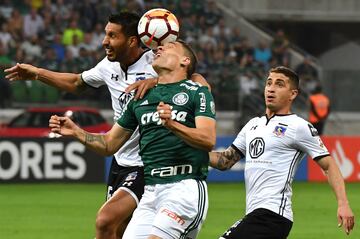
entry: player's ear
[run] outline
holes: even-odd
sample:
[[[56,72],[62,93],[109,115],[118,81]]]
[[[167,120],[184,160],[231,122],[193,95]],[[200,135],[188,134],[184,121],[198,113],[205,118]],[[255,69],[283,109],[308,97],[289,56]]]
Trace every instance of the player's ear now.
[[[291,95],[290,99],[293,101],[297,96],[299,92],[299,90],[298,89],[294,89],[292,90],[291,91]]]
[[[190,58],[186,56],[185,56],[181,59],[180,66],[183,67],[188,66],[191,62]]]
[[[129,37],[128,41],[129,47],[134,47],[138,46],[138,40],[136,36],[133,36]]]

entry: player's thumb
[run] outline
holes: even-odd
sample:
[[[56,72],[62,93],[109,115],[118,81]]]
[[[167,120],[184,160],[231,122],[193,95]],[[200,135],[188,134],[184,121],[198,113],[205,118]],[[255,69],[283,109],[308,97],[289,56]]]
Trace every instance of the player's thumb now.
[[[338,218],[338,227],[341,227],[343,225],[343,221],[341,216],[336,217]]]

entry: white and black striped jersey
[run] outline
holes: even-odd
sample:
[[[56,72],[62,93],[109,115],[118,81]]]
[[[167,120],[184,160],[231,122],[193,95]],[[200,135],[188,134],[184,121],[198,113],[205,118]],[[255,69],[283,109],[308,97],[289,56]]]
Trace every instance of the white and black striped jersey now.
[[[240,132],[231,146],[245,156],[245,158],[246,213],[247,214],[258,208],[265,208],[279,214],[292,221],[293,220],[292,203],[291,204],[292,190],[291,185],[296,171],[299,164],[306,154],[310,155],[314,160],[319,159],[330,154],[322,142],[316,130],[310,123],[294,114],[276,115],[268,119],[267,116],[257,117],[249,121]]]
[[[93,87],[97,88],[103,85],[107,85],[108,88],[111,95],[112,105],[114,112],[114,122],[116,122],[128,101],[132,98],[133,94],[126,94],[125,91],[126,87],[139,80],[156,77],[157,75],[152,66],[154,55],[153,51],[145,51],[136,62],[129,66],[127,70],[122,69],[119,62],[111,62],[106,57],[93,68],[87,71],[84,71],[81,76],[85,83]],[[139,155],[139,133],[136,129],[130,139],[122,146],[118,152],[114,155],[118,164],[122,166],[139,166],[143,164]]]

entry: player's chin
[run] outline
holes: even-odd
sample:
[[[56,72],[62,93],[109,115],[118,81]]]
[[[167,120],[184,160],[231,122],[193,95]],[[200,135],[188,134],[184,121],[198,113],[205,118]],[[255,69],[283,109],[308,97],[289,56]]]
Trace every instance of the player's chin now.
[[[113,54],[107,54],[107,59],[110,61],[116,61],[116,56]]]

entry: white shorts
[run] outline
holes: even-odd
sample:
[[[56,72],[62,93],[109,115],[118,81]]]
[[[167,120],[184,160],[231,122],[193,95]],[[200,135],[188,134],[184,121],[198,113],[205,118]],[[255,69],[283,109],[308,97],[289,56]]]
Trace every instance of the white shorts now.
[[[182,238],[191,239],[195,238],[200,230],[202,224],[205,220],[208,208],[208,199],[206,182],[192,179],[188,179],[177,182],[166,184],[149,185],[145,186],[145,191],[141,200],[138,206],[134,212],[132,218],[125,231],[122,239],[147,239],[149,235],[155,235],[164,239],[177,239]]]

